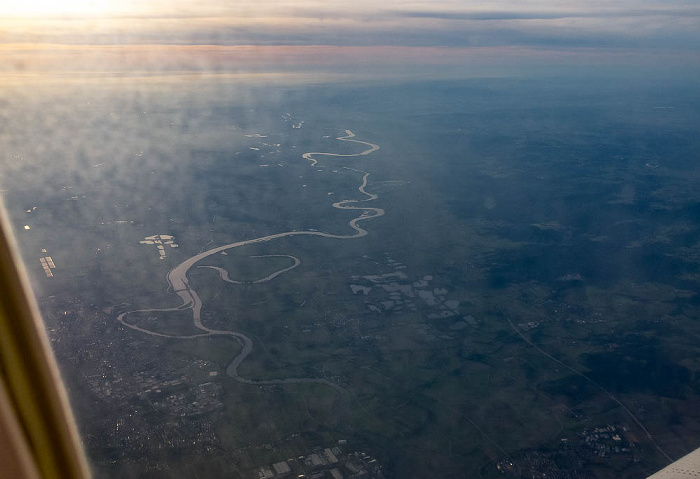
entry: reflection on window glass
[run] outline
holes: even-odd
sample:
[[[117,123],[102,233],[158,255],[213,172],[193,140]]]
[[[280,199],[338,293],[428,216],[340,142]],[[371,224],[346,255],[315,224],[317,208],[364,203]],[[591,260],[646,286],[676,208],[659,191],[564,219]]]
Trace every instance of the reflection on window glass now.
[[[1,4],[0,186],[65,381],[95,477],[532,478],[643,478],[700,446],[699,428],[700,182],[700,8],[684,1],[556,2],[323,2],[224,3],[220,2],[10,2]]]

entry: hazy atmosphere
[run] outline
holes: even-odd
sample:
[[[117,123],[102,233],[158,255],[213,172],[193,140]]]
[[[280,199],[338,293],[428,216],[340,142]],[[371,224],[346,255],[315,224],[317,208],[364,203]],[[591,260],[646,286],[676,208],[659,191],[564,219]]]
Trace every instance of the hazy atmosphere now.
[[[700,446],[700,136],[700,6],[691,1],[555,2],[283,2],[5,1],[0,6],[0,190],[63,374],[94,476],[101,478],[472,478],[643,479]]]
[[[461,74],[532,72],[532,68],[558,68],[584,65],[614,67],[673,65],[678,68],[697,69],[700,40],[700,7],[693,1],[557,2],[471,2],[467,1],[411,2],[355,2],[350,6],[343,2],[221,2],[217,1],[121,2],[79,0],[59,2],[24,2],[9,0],[0,5],[0,43],[6,60],[1,67],[7,71],[129,72],[134,75],[144,71],[250,72],[300,71],[321,67],[358,76],[395,71],[425,74],[426,67]]]

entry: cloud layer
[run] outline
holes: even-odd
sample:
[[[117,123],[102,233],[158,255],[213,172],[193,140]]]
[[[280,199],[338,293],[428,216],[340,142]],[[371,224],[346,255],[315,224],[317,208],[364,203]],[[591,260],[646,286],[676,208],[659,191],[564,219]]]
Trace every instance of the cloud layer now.
[[[478,2],[474,1],[383,2],[380,8],[375,2],[363,0],[351,3],[334,1],[262,2],[225,5],[218,1],[188,2],[181,0],[169,2],[97,2],[102,9],[88,8],[81,12],[79,2],[69,15],[29,13],[18,7],[13,10],[12,1],[0,9],[0,42],[11,57],[4,68],[59,68],[68,57],[81,68],[111,62],[117,69],[153,58],[154,45],[181,45],[183,49],[161,48],[159,65],[169,69],[192,68],[205,65],[231,68],[237,65],[258,65],[261,61],[304,64],[333,61],[333,56],[346,56],[362,62],[359,48],[365,48],[369,61],[394,63],[398,60],[429,62],[431,58],[446,61],[461,61],[482,57],[484,49],[496,52],[504,48],[514,52],[548,51],[555,59],[564,52],[576,52],[591,59],[591,48],[601,56],[628,53],[633,57],[685,56],[687,64],[696,61],[700,52],[700,6],[694,2],[679,0],[662,1],[624,0],[619,2],[577,1],[544,2],[535,0]],[[317,47],[338,47],[332,55],[318,55]],[[256,60],[242,47],[259,46]],[[222,47],[196,51],[186,49],[193,45]],[[103,63],[89,56],[104,54]],[[378,54],[381,49],[392,53],[385,56]],[[469,53],[469,49],[481,49],[482,53]],[[72,51],[55,45],[71,45]],[[43,48],[24,48],[43,44]],[[46,52],[50,47],[54,58]],[[94,6],[96,2],[82,2]]]

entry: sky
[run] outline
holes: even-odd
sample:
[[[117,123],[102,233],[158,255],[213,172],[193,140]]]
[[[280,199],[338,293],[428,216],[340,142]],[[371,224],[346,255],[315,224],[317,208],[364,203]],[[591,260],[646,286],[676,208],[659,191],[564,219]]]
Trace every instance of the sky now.
[[[259,1],[255,2],[208,0],[189,1],[109,0],[3,0],[0,4],[0,54],[5,59],[0,66],[5,72],[50,71],[205,71],[214,72],[288,70],[333,66],[338,68],[411,67],[436,65],[453,66],[579,64],[612,65],[665,63],[692,69],[700,65],[700,2],[684,0],[558,1],[527,0],[515,1],[498,0],[374,1]]]

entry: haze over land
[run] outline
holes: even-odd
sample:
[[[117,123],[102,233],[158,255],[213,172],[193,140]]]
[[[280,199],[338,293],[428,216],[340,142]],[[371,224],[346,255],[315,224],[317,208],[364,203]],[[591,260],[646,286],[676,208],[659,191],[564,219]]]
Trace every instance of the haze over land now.
[[[219,2],[154,4],[71,2],[39,12],[13,2],[0,5],[2,54],[0,190],[14,225],[97,477],[282,477],[290,473],[398,478],[456,477],[644,477],[700,445],[698,327],[700,279],[699,169],[698,6],[686,2],[556,3],[388,2],[378,9],[369,3],[283,3],[222,7]]]

